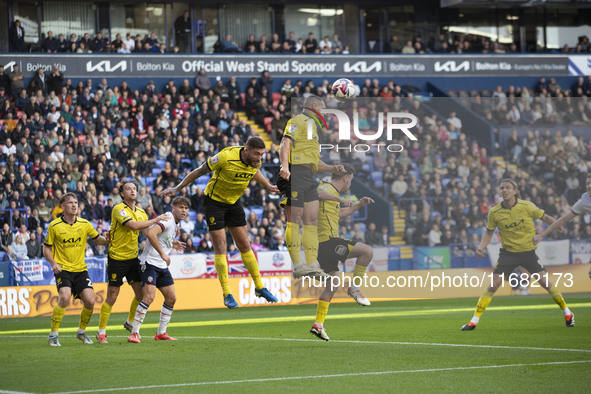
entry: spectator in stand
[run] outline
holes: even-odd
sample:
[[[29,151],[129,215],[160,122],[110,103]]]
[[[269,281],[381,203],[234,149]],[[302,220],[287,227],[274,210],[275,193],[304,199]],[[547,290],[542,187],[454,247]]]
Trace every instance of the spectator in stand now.
[[[13,24],[9,31],[9,36],[10,52],[25,52],[25,40],[24,42],[25,35],[25,31],[21,24],[20,20],[16,20]]]
[[[365,241],[368,245],[373,246],[378,246],[383,244],[383,239],[381,235],[377,230],[376,228],[376,224],[374,222],[370,222],[367,227],[367,229],[365,233]]]
[[[53,32],[52,31],[48,31],[47,36],[43,41],[41,46],[42,52],[53,53],[57,53],[58,49],[58,43],[57,39],[53,36]]]
[[[10,245],[15,254],[18,259],[27,259],[27,248],[22,236],[20,234],[16,235],[15,239],[11,245]]]
[[[318,43],[316,39],[314,37],[314,33],[310,32],[307,39],[304,41],[303,48],[305,47],[306,53],[315,53],[315,52],[318,48]]]
[[[24,76],[22,72],[21,72],[18,64],[13,64],[13,71],[8,75],[10,80],[10,84],[12,93],[12,97],[18,97],[21,91],[24,87],[24,80],[23,82]]]
[[[38,238],[36,234],[32,234],[30,238],[26,243],[27,253],[27,257],[30,258],[39,258],[43,257],[43,246]]]
[[[174,24],[175,34],[175,43],[178,48],[180,52],[186,53],[191,52],[191,20],[189,11],[190,10],[186,9],[182,12],[184,13],[176,19]]]

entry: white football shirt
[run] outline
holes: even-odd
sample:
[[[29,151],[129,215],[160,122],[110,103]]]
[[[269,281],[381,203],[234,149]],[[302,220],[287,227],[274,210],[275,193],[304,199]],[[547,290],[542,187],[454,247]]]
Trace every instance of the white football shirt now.
[[[165,221],[161,221],[150,227],[159,226],[164,230],[157,236],[160,246],[165,253],[169,255],[172,248],[172,244],[176,236],[178,225],[174,219],[173,215],[170,211],[165,214],[171,219]],[[159,268],[166,269],[167,267],[166,263],[152,245],[149,239],[140,257],[140,264],[148,263],[149,264]]]
[[[573,205],[571,209],[574,214],[580,215],[586,213],[591,213],[591,197],[590,197],[588,192],[585,192],[577,202]]]

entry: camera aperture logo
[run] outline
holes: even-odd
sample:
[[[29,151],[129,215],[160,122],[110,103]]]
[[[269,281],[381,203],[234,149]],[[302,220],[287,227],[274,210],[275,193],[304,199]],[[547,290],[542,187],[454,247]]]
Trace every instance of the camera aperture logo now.
[[[363,141],[376,141],[373,143],[359,143],[347,145],[323,144],[319,144],[319,148],[320,152],[333,150],[337,151],[362,152],[368,152],[374,150],[378,152],[384,149],[389,152],[394,153],[398,153],[404,151],[404,146],[396,143],[389,144],[382,142],[376,142],[386,133],[386,141],[394,141],[394,131],[401,132],[412,141],[418,140],[414,134],[409,130],[417,125],[418,121],[416,116],[412,114],[404,112],[378,112],[378,127],[376,131],[372,133],[362,132],[359,129],[359,115],[357,111],[353,113],[352,125],[348,115],[344,112],[336,109],[329,109],[327,108],[320,111],[321,115],[332,114],[337,118],[338,124],[339,141],[351,141],[351,129],[357,139]],[[313,139],[313,119],[307,121],[307,139]],[[409,123],[395,123],[395,120],[400,120],[407,119]],[[384,115],[386,120],[384,123]]]

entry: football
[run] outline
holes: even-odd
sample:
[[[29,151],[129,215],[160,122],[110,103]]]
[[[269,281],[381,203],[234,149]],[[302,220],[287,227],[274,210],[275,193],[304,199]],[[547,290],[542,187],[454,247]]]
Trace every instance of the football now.
[[[332,92],[336,99],[341,102],[349,100],[355,96],[355,88],[353,82],[350,80],[345,78],[341,78],[337,80],[332,84]]]

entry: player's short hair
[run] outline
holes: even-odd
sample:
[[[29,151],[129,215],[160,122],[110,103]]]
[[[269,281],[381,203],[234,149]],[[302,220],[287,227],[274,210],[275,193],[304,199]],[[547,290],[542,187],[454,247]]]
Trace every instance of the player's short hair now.
[[[264,140],[260,137],[256,136],[250,136],[246,142],[245,146],[250,149],[264,149],[266,148]]]
[[[78,200],[78,198],[76,194],[72,192],[67,192],[69,193],[65,193],[60,199],[58,204],[62,205],[70,198],[74,198],[77,202]]]
[[[518,199],[520,196],[517,183],[512,179],[508,178],[504,178],[500,183],[500,185],[504,183],[508,183],[512,185],[515,190],[517,191],[516,196]]]
[[[176,196],[172,201],[172,206],[185,205],[189,207],[191,206],[191,202],[190,201],[187,197],[181,196]]]
[[[314,95],[309,95],[304,101],[303,106],[304,108],[309,107],[316,103],[324,103],[324,102],[321,97]]]
[[[119,193],[120,195],[123,191],[126,184],[131,183],[136,186],[136,190],[140,191],[139,190],[139,184],[134,180],[125,180],[125,179],[121,181],[119,188]]]
[[[332,174],[332,180],[339,180],[345,176],[348,175],[354,175],[356,171],[354,167],[353,166],[349,164],[336,163],[333,165],[342,165],[345,169],[346,173]]]

